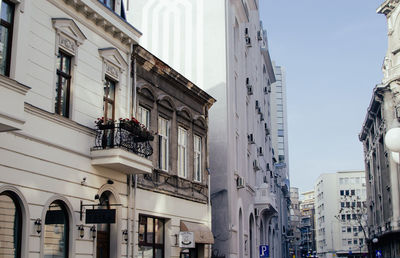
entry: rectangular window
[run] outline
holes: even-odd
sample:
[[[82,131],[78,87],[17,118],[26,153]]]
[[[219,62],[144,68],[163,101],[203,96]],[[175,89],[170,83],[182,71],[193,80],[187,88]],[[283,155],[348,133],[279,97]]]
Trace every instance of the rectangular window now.
[[[201,156],[202,150],[201,137],[195,135],[194,138],[194,180],[198,182],[201,182],[202,178],[202,154]]]
[[[141,106],[139,106],[138,111],[138,121],[142,124],[148,129],[150,129],[150,111],[147,109]]]
[[[179,126],[178,131],[178,175],[181,177],[186,178],[187,176],[187,130]]]
[[[342,226],[342,232],[346,232],[346,227],[344,226]]]
[[[169,149],[169,121],[159,116],[158,121],[158,125],[159,145],[159,167],[161,170],[168,171]]]
[[[349,190],[346,190],[345,193],[346,196],[349,196],[349,192],[350,194]]]
[[[161,218],[147,216],[143,215],[139,215],[139,232],[138,236],[139,246],[139,257],[158,258],[164,258],[164,240],[165,220]]]
[[[354,196],[355,194],[355,190],[351,190],[351,195]]]
[[[347,227],[347,232],[350,233],[351,233],[351,227]]]
[[[105,6],[114,11],[115,11],[115,0],[98,0],[105,5]]]
[[[56,90],[55,109],[55,113],[61,115],[65,117],[69,117],[69,111],[70,93],[71,71],[71,56],[68,55],[60,51],[57,57],[57,75]]]
[[[340,195],[343,196],[344,196],[344,190],[340,190]]]
[[[344,208],[345,206],[345,202],[341,202],[341,208]]]
[[[115,90],[116,82],[106,77],[106,81],[104,85],[103,110],[105,120],[109,119],[114,120],[115,108]]]
[[[13,30],[14,16],[14,8],[15,10],[14,4],[6,0],[1,1],[1,10],[0,33],[0,74],[7,76],[9,76],[10,72],[11,55],[12,41]]]

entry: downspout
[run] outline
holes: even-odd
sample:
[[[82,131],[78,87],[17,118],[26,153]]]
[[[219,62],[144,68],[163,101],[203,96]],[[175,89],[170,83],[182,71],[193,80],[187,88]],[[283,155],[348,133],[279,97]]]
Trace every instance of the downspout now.
[[[133,219],[132,232],[133,230],[132,236],[133,234],[132,241],[132,257],[135,257],[135,252],[136,240],[135,236],[136,228],[135,224],[136,226],[135,220],[136,222],[136,216],[137,210],[136,212],[137,194],[137,181],[138,179],[136,173],[133,177],[134,183],[134,190],[133,195],[134,193],[133,210]]]
[[[130,257],[130,250],[129,246],[130,246],[132,240],[133,232],[131,234],[132,221],[133,217],[132,219],[132,198],[133,200],[131,185],[132,187],[132,175],[128,175],[127,178],[128,197],[128,219],[127,223],[128,239],[126,249],[127,257]]]

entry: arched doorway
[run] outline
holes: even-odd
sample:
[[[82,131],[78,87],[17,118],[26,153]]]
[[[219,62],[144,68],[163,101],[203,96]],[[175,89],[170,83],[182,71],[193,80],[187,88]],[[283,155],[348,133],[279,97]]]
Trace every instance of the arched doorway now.
[[[254,256],[254,240],[255,242],[254,235],[254,219],[252,214],[251,213],[249,220],[249,244],[250,254],[250,258],[253,258]]]
[[[111,224],[107,223],[105,224],[98,224],[97,227],[97,232],[96,253],[96,257],[99,258],[110,258],[110,252],[111,228]],[[98,208],[101,209],[110,209],[110,200],[111,192],[107,191],[103,192],[99,199],[99,204]]]
[[[45,218],[44,229],[44,258],[50,258],[54,257],[61,258],[67,258],[69,249],[69,231],[70,225],[68,213],[66,206],[62,201],[56,200],[50,204],[46,212]]]
[[[240,258],[244,257],[243,254],[244,249],[243,242],[244,242],[243,237],[244,239],[243,230],[243,220],[242,211],[243,210],[239,209],[239,256]]]
[[[0,193],[0,214],[3,214],[0,218],[0,245],[2,252],[11,255],[8,257],[13,257],[17,258],[21,257],[21,249],[22,227],[22,213],[20,203],[17,196],[13,192],[9,191],[4,192]]]

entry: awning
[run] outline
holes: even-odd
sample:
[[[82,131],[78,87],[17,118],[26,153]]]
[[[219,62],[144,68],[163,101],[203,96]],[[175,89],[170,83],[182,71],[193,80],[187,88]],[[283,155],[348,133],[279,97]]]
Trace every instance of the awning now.
[[[194,233],[194,237],[195,243],[210,244],[214,244],[214,239],[213,235],[211,231],[206,225],[198,223],[189,222],[185,221],[181,221],[180,224],[180,230],[183,231],[193,232]]]

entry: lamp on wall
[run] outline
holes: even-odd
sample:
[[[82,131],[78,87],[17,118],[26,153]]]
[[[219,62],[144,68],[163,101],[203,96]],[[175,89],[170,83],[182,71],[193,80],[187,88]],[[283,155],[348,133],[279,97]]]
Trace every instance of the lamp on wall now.
[[[83,224],[82,224],[78,226],[78,229],[80,238],[83,238],[84,236],[84,228]]]
[[[95,233],[97,232],[96,227],[94,224],[90,229],[91,236],[94,240],[95,239],[97,234]]]
[[[128,239],[128,231],[126,228],[124,231],[123,229],[123,233],[122,231],[124,241],[126,241],[127,243]]]
[[[42,229],[42,220],[39,218],[37,218],[34,223],[36,232],[39,234],[41,233]]]

